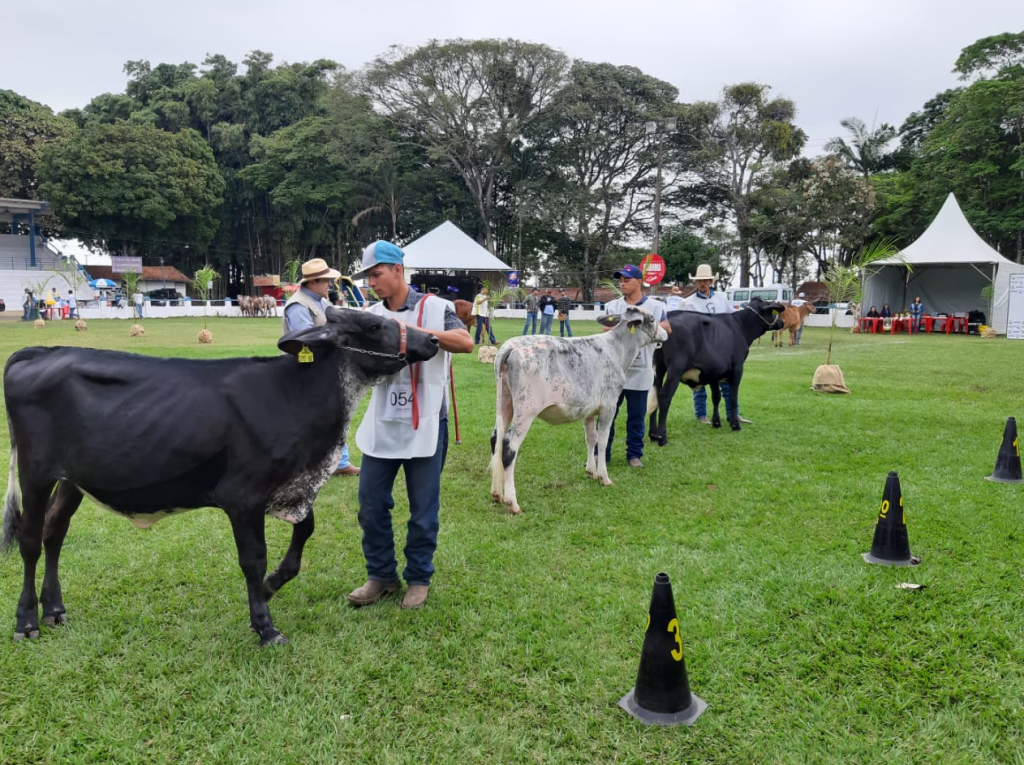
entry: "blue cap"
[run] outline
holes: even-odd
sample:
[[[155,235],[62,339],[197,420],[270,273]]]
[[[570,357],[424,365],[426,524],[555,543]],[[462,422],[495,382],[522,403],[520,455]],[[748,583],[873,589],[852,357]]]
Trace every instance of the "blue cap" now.
[[[637,265],[628,264],[613,273],[614,279],[619,279],[624,277],[634,279],[643,279],[643,274],[641,270]]]
[[[379,264],[404,264],[404,253],[399,247],[387,241],[379,240],[367,246],[364,250],[362,258],[362,270],[367,270]]]

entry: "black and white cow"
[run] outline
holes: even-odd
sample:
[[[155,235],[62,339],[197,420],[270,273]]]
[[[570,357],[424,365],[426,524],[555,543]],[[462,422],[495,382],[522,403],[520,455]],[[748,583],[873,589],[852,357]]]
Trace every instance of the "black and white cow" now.
[[[251,625],[263,645],[288,642],[274,626],[266,601],[299,571],[303,546],[314,530],[313,502],[337,463],[352,413],[370,385],[410,363],[431,359],[439,349],[436,338],[366,312],[329,308],[327,324],[283,336],[277,345],[287,356],[206,360],[150,357],[111,351],[66,347],[21,349],[9,358],[3,376],[11,443],[10,472],[0,547],[18,541],[24,564],[24,583],[17,609],[15,640],[39,635],[38,603],[48,627],[66,622],[58,573],[58,559],[69,524],[84,495],[144,528],[178,511],[207,507],[221,507],[229,517],[247,587]],[[266,578],[265,514],[294,524],[291,543],[280,565]],[[38,602],[34,576],[42,546],[45,550],[45,572]]]
[[[625,383],[626,373],[643,345],[664,341],[667,334],[647,309],[629,307],[614,330],[599,335],[566,339],[544,335],[516,336],[503,345],[495,360],[495,374],[497,394],[495,427],[491,437],[492,500],[506,503],[511,513],[520,513],[514,482],[515,464],[519,449],[534,419],[539,418],[553,425],[584,420],[587,449],[586,473],[606,485],[611,484],[605,462],[605,450],[618,399]]]
[[[721,397],[719,382],[725,380],[730,386],[727,412],[732,412],[730,427],[737,432],[741,429],[738,417],[738,392],[750,344],[768,331],[783,328],[779,315],[786,305],[776,302],[770,303],[755,297],[736,313],[711,315],[686,311],[674,312],[668,318],[672,331],[667,342],[654,353],[655,383],[652,389],[649,409],[656,407],[649,417],[649,438],[663,447],[667,445],[666,422],[669,408],[679,383],[684,382],[693,389],[708,384],[712,389],[713,412],[712,423],[715,428],[721,427],[719,408]]]

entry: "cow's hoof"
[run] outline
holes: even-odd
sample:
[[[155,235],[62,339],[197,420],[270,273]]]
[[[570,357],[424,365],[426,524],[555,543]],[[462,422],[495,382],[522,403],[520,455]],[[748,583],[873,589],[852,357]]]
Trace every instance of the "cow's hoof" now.
[[[33,640],[38,639],[40,635],[39,629],[25,631],[24,632],[16,630],[13,635],[13,642],[20,642],[26,639]]]
[[[516,505],[509,503],[508,508],[509,513],[514,515],[521,513],[521,507],[516,504]]]
[[[741,426],[738,424],[734,425],[732,425],[731,428],[732,430],[737,432],[742,430]]]
[[[605,477],[601,477],[601,482],[603,486],[608,486],[613,485],[613,483],[610,478]]]
[[[61,612],[52,615],[44,616],[43,620],[43,625],[52,628],[67,624],[67,617],[65,612]]]
[[[261,646],[281,646],[286,645],[290,642],[284,635],[274,629],[267,637],[261,638]]]
[[[495,503],[500,504],[504,501],[500,494],[492,492],[491,495],[492,501]]]
[[[720,421],[713,421],[712,424],[713,428],[718,429],[720,429],[722,426]]]
[[[661,438],[663,439],[658,439],[656,442],[659,447],[663,447],[668,445],[669,442],[667,438]]]

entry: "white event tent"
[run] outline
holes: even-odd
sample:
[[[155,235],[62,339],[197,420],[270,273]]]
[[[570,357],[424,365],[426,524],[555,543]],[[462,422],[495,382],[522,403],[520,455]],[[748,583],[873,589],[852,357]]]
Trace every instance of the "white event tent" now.
[[[977,234],[965,217],[954,196],[951,192],[941,209],[925,232],[895,258],[875,262],[869,266],[865,278],[862,313],[873,305],[880,308],[887,302],[894,312],[907,310],[914,297],[921,296],[926,312],[933,315],[983,311],[986,315],[987,323],[1003,335],[1007,330],[1009,282],[1011,274],[1024,273],[1024,267],[1002,256]],[[982,290],[989,285],[996,287],[991,306],[982,295]]]

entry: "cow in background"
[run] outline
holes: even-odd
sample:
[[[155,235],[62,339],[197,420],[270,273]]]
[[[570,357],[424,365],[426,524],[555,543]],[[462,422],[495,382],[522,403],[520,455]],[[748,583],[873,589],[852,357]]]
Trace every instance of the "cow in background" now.
[[[772,344],[776,347],[783,347],[783,334],[787,329],[789,333],[789,345],[794,347],[797,330],[801,329],[808,315],[814,313],[815,307],[811,302],[806,302],[799,306],[785,304],[785,309],[778,315],[782,322],[782,329],[772,330]]]
[[[587,475],[609,486],[605,456],[607,441],[627,372],[643,345],[666,340],[667,333],[647,310],[630,306],[612,331],[595,336],[567,338],[539,335],[517,336],[505,342],[495,359],[496,419],[491,439],[491,497],[496,502],[504,502],[512,513],[520,513],[514,482],[515,463],[522,443],[534,420],[538,417],[552,425],[584,420],[587,451]]]
[[[666,422],[670,405],[680,382],[694,388],[709,384],[712,392],[713,410],[712,425],[720,429],[719,403],[721,399],[720,381],[729,382],[730,390],[727,411],[730,415],[729,423],[734,432],[741,429],[738,417],[738,392],[750,344],[768,331],[782,328],[779,315],[785,308],[784,303],[768,303],[755,296],[736,313],[711,315],[685,311],[672,313],[668,318],[672,330],[667,341],[654,353],[655,381],[649,400],[649,438],[663,447],[667,444]]]
[[[284,335],[277,344],[286,356],[208,360],[154,357],[73,347],[25,348],[11,355],[4,371],[4,388],[11,441],[9,479],[0,548],[18,542],[24,565],[24,583],[17,610],[14,640],[39,637],[38,605],[42,603],[43,623],[51,627],[66,622],[57,562],[69,524],[84,496],[144,528],[176,512],[205,507],[221,507],[229,517],[247,587],[251,626],[263,645],[287,643],[272,621],[267,600],[300,570],[303,546],[314,531],[313,502],[337,465],[352,414],[369,387],[410,363],[431,359],[438,351],[438,339],[372,313],[328,307],[326,324]],[[267,559],[264,522],[267,514],[294,524],[290,547],[278,567],[265,578]],[[34,577],[41,549],[45,547],[45,572],[38,602]]]

